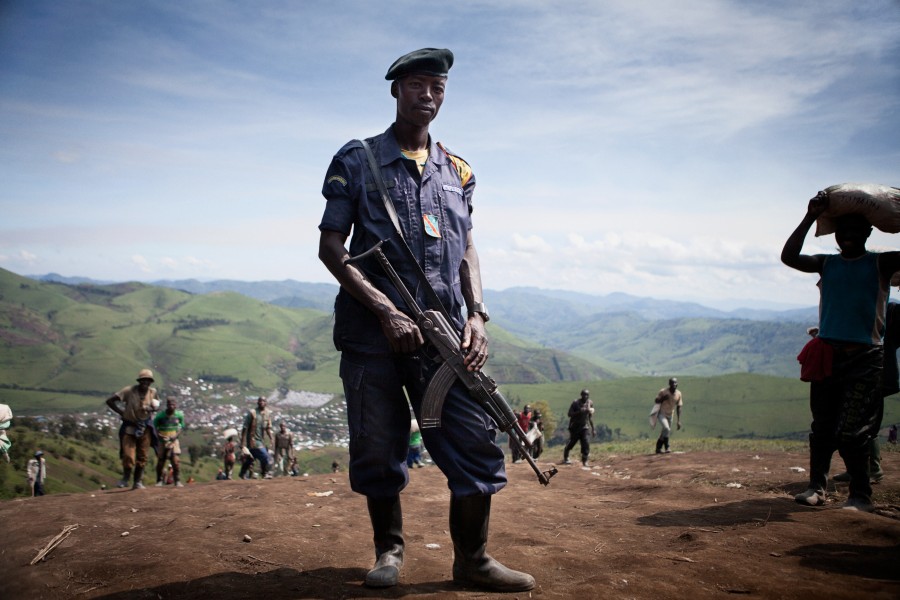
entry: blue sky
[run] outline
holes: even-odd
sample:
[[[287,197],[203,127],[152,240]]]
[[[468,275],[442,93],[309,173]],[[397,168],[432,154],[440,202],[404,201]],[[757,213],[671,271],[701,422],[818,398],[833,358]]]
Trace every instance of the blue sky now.
[[[618,292],[719,305],[816,304],[815,276],[792,271],[779,263],[780,249],[818,189],[849,180],[900,186],[900,2],[744,2],[723,0],[572,2],[507,1],[438,3],[394,2],[156,2],[5,0],[0,9],[0,267],[22,274],[56,273],[109,280],[210,279],[333,281],[316,257],[323,175],[332,155],[349,139],[381,133],[394,119],[394,103],[383,75],[395,58],[421,46],[449,47],[456,55],[443,108],[431,133],[469,161],[477,176],[475,232],[486,287],[496,290],[525,285],[602,294]],[[805,252],[831,252],[834,238],[808,236]],[[869,247],[899,248],[895,238],[876,232]]]

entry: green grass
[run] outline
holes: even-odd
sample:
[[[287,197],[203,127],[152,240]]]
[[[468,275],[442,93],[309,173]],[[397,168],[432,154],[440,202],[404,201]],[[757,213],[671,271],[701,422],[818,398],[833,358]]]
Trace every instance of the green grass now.
[[[685,438],[677,432],[672,436],[672,446],[674,450],[688,452],[780,452],[805,453],[809,450],[807,442],[794,440],[749,439],[697,438]],[[591,455],[639,455],[651,453],[655,450],[654,440],[630,440],[591,444]],[[560,459],[562,455],[561,446],[553,446],[547,454],[554,455],[558,452]]]
[[[752,438],[806,439],[811,419],[808,404],[809,384],[794,379],[743,373],[711,377],[679,377],[679,388],[684,395],[683,430],[677,433],[680,438]],[[568,424],[567,410],[582,388],[588,388],[596,408],[594,425],[604,424],[624,438],[657,437],[659,429],[650,430],[648,416],[658,390],[667,385],[667,377],[636,377],[610,380],[530,385],[509,384],[501,386],[501,390],[511,402],[518,406],[542,400],[547,402],[563,428]],[[885,399],[884,425],[900,421],[900,394]]]
[[[105,399],[110,395],[102,396],[96,396],[73,393],[64,393],[14,389],[2,389],[2,402],[11,406],[15,416],[31,416],[57,413],[80,412],[87,412],[105,410]]]

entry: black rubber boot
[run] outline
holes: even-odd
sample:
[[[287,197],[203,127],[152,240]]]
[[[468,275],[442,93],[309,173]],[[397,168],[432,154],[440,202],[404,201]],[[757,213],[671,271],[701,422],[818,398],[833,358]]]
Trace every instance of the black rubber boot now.
[[[832,458],[835,448],[829,444],[819,441],[815,434],[811,433],[809,437],[810,451],[810,489],[814,489],[824,494],[831,465]]]
[[[450,531],[454,547],[453,580],[459,584],[499,592],[527,591],[534,588],[535,582],[531,575],[509,569],[486,553],[491,503],[491,496],[471,496],[462,498],[451,497],[450,514]]]
[[[134,470],[134,481],[132,489],[144,489],[144,485],[142,481],[144,467],[138,466]]]
[[[871,504],[872,489],[869,477],[870,445],[866,439],[863,443],[843,444],[839,447],[839,452],[844,461],[850,476],[849,489],[849,498],[867,504]]]
[[[875,484],[880,483],[885,475],[881,466],[881,455],[880,444],[877,438],[872,438],[869,442],[869,450],[870,454],[869,465],[869,473],[870,483]],[[845,471],[832,477],[832,481],[846,483],[851,480],[850,472]]]
[[[670,450],[669,437],[665,437],[664,439],[663,437],[664,449],[664,453],[670,453]]]
[[[132,474],[132,468],[123,468],[123,478],[117,483],[116,488],[127,488]]]
[[[869,445],[870,449],[869,474],[871,484],[872,483],[880,483],[884,477],[884,472],[881,465],[881,453],[880,444],[877,438],[872,438]]]
[[[834,450],[830,443],[821,440],[811,433],[809,437],[810,458],[809,462],[810,480],[806,491],[794,496],[796,502],[806,505],[815,506],[821,506],[825,504],[825,494],[828,476],[830,469],[832,457]]]
[[[367,498],[367,505],[373,529],[373,539],[375,547],[376,562],[372,569],[366,574],[365,585],[369,587],[378,588],[390,587],[398,584],[400,570],[403,564],[404,542],[402,530],[402,515],[400,499],[399,495],[388,498]]]
[[[656,443],[656,448],[655,452],[656,454],[660,454],[662,453],[663,439],[659,438]]]

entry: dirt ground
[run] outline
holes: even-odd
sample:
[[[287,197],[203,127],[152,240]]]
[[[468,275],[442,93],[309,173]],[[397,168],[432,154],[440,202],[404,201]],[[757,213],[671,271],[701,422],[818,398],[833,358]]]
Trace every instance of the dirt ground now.
[[[414,470],[403,497],[407,550],[400,586],[382,591],[366,589],[361,582],[374,557],[364,499],[350,491],[346,474],[257,481],[226,481],[138,491],[121,490],[14,500],[1,503],[0,598],[207,599],[356,598],[690,598],[899,598],[900,589],[900,453],[884,456],[885,480],[875,487],[878,512],[865,514],[840,509],[848,490],[839,485],[824,508],[801,507],[790,496],[805,489],[807,463],[804,454],[695,452],[683,454],[599,457],[591,469],[565,465],[547,488],[538,484],[527,464],[508,465],[510,485],[494,499],[489,552],[509,566],[532,573],[538,584],[531,593],[499,595],[461,588],[451,582],[452,547],[447,527],[448,491],[442,474],[434,467]],[[41,561],[31,567],[32,559],[69,525],[79,526]]]

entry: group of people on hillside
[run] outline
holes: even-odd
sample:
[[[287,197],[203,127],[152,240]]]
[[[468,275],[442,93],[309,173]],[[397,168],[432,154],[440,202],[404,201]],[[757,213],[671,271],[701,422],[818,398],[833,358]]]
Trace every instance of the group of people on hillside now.
[[[160,404],[157,390],[151,386],[155,380],[151,369],[142,369],[137,376],[137,383],[124,388],[106,400],[107,406],[121,417],[122,422],[119,431],[122,478],[116,485],[120,488],[144,489],[143,476],[152,448],[156,454],[156,485],[161,487],[167,484],[166,465],[170,465],[169,474],[175,487],[183,487],[180,461],[181,449],[179,436],[186,426],[183,412],[177,408],[177,399],[172,396],[167,397],[165,410],[157,412]],[[254,462],[260,463],[260,476],[267,479],[272,477],[275,470],[283,474],[296,474],[298,470],[292,436],[283,421],[278,434],[273,435],[271,418],[265,397],[258,397],[256,408],[245,413],[240,436],[241,465],[240,478],[249,478],[253,472]],[[230,479],[236,461],[237,447],[231,436],[223,448],[224,467],[216,479]]]
[[[531,405],[525,404],[523,410],[515,413],[516,419],[519,426],[526,435],[526,439],[530,445],[526,450],[531,458],[536,459],[542,454],[543,450],[544,423],[542,414],[538,409],[532,409]],[[518,445],[510,437],[509,444],[511,459],[514,464],[521,462],[525,459]]]
[[[238,478],[249,479],[254,475],[254,463],[259,462],[260,478],[271,479],[275,475],[298,475],[299,471],[293,443],[293,434],[288,430],[285,421],[280,422],[278,433],[273,433],[271,416],[267,408],[267,400],[263,397],[258,397],[256,407],[245,414],[240,434],[241,466]],[[226,440],[223,453],[225,462],[224,479],[230,479],[235,462],[236,445],[232,437]]]

